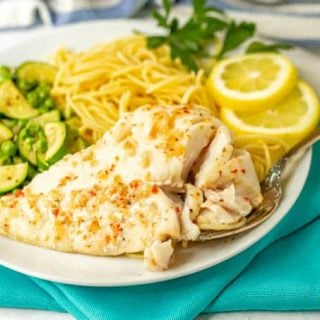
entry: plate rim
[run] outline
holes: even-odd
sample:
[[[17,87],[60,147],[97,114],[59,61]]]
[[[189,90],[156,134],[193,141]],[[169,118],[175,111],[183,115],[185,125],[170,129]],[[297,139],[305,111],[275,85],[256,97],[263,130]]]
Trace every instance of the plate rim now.
[[[176,273],[168,274],[164,270],[162,278],[155,277],[144,280],[135,280],[124,282],[118,282],[118,283],[107,281],[96,282],[92,281],[90,282],[62,279],[58,276],[48,275],[30,270],[26,270],[23,266],[18,266],[7,261],[3,261],[0,255],[0,265],[23,274],[49,281],[53,281],[58,283],[83,286],[102,287],[116,287],[140,285],[162,282],[183,277],[202,271],[219,264],[235,256],[244,251],[259,241],[273,229],[289,212],[297,200],[304,187],[310,171],[312,156],[312,150],[310,149],[305,155],[306,167],[301,174],[302,174],[301,190],[294,196],[294,200],[280,217],[271,223],[268,218],[269,223],[265,229],[256,237],[246,239],[245,243],[228,253],[221,255],[219,259],[216,259],[213,263],[209,261],[189,270],[183,270],[177,275]],[[6,48],[0,50],[0,55],[2,55],[13,50],[18,50],[20,48],[46,36],[62,33],[66,30],[75,30],[84,28],[89,25],[93,27],[102,25],[107,26],[127,24],[131,28],[135,25],[140,26],[142,25],[155,27],[154,23],[149,19],[143,21],[134,19],[112,19],[105,21],[92,21],[72,24],[64,26],[60,26],[53,28],[47,28],[40,31],[36,35],[32,35],[28,38]],[[0,236],[0,241],[3,238],[9,241],[16,241]],[[300,48],[295,49],[296,50],[308,52]],[[40,249],[53,251],[52,250],[43,248]],[[115,38],[120,36],[115,33]],[[24,244],[28,246],[32,245]],[[143,264],[141,267],[144,268]]]

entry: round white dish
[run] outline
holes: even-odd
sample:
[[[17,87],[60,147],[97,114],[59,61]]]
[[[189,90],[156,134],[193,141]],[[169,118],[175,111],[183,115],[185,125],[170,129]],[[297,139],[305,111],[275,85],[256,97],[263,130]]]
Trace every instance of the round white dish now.
[[[206,269],[234,256],[255,243],[271,230],[288,212],[298,197],[305,183],[311,163],[311,151],[305,154],[291,173],[284,186],[285,190],[280,206],[273,216],[263,224],[248,232],[240,235],[231,241],[227,239],[194,244],[187,248],[177,250],[175,265],[165,272],[151,272],[146,270],[142,260],[125,257],[95,257],[77,254],[62,253],[33,246],[2,237],[0,237],[0,264],[22,273],[44,279],[64,283],[91,286],[122,286],[143,284],[163,281],[180,277]],[[66,47],[78,50],[85,49],[92,45],[114,39],[118,37],[128,35],[134,30],[150,32],[155,31],[155,26],[149,21],[118,20],[92,23],[85,23],[44,31],[37,36],[25,42],[0,52],[0,63],[14,66],[26,60],[46,60],[57,48]],[[319,58],[302,50],[292,50],[289,54],[298,66],[303,78],[319,89],[319,79],[316,66],[319,62]]]

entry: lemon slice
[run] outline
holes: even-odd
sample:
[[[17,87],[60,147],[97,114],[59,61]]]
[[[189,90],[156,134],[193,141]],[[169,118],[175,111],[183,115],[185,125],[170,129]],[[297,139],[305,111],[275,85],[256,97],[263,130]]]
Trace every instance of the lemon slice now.
[[[285,56],[275,53],[260,53],[258,54],[248,54],[222,60],[216,64],[211,73],[208,80],[208,86],[213,95],[220,106],[230,108],[234,110],[248,113],[260,111],[271,104],[272,105],[284,98],[293,88],[296,84],[297,80],[297,71],[294,65]]]
[[[271,137],[280,138],[287,142],[289,146],[292,146],[312,131],[317,125],[320,115],[320,105],[316,93],[306,82],[300,81],[287,97],[280,102],[258,113],[252,114],[236,112],[230,109],[225,108],[221,108],[221,118],[237,135],[250,134],[256,134]]]

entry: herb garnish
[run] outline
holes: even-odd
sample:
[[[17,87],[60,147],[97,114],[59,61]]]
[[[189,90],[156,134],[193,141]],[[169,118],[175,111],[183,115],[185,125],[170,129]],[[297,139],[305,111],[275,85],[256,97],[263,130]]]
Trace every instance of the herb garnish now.
[[[254,53],[270,51],[271,52],[276,52],[279,50],[287,50],[292,48],[292,46],[288,44],[280,43],[265,44],[265,43],[258,41],[254,41],[247,47],[246,52],[247,53]]]
[[[254,23],[246,22],[242,22],[238,23],[228,17],[224,12],[217,8],[206,5],[206,0],[193,0],[193,14],[182,26],[176,17],[171,17],[171,4],[170,0],[162,0],[163,8],[162,12],[153,10],[152,15],[157,22],[158,26],[166,30],[166,35],[147,36],[147,48],[154,49],[164,44],[169,45],[171,58],[174,59],[179,58],[184,65],[190,70],[195,71],[199,68],[198,61],[202,58],[214,58],[221,59],[226,53],[239,47],[246,41],[255,35],[256,28]],[[273,44],[265,44],[259,41],[254,41],[247,47],[246,52],[249,53],[267,51],[277,51],[280,49],[290,49],[289,45],[279,43]],[[221,50],[214,56],[208,51],[208,42],[214,43],[217,38],[218,34],[222,35],[223,42]]]

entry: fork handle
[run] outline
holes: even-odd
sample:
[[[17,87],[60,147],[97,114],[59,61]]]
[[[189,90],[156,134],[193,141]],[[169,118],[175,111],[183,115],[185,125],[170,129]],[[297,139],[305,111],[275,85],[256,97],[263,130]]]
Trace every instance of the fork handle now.
[[[281,189],[281,177],[288,162],[296,155],[300,152],[304,151],[315,143],[320,139],[320,128],[316,128],[316,129],[289,151],[273,165],[267,176],[261,184],[262,189],[265,191],[275,187],[279,190]]]

